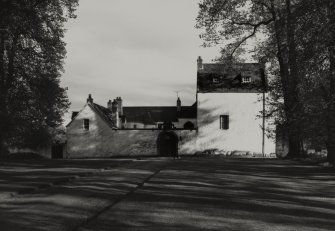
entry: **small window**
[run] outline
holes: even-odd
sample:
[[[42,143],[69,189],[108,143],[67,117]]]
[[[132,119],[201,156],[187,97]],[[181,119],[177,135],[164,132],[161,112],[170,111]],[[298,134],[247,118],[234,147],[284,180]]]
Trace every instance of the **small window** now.
[[[220,129],[224,130],[228,130],[229,128],[229,115],[220,115]]]
[[[134,129],[137,129],[137,125],[135,123],[133,126]]]
[[[220,80],[218,79],[220,78],[214,77],[213,78],[213,83],[219,83]]]
[[[89,130],[89,119],[84,119],[84,130]]]
[[[242,77],[242,83],[250,83],[251,81],[251,77],[247,76],[246,77]]]

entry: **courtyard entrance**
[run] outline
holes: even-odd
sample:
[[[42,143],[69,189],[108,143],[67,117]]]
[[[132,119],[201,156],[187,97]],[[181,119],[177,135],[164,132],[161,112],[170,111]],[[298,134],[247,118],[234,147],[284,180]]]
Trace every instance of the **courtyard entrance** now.
[[[177,156],[178,152],[178,136],[172,131],[161,131],[163,132],[159,133],[157,140],[157,152],[159,156]]]

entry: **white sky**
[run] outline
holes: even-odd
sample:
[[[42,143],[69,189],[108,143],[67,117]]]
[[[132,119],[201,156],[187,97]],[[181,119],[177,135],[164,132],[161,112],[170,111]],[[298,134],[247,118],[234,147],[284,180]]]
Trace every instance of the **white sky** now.
[[[87,97],[90,92],[96,103],[106,106],[108,100],[121,95],[126,106],[155,106],[176,105],[176,91],[180,91],[182,105],[190,105],[195,102],[196,80],[196,59],[200,54],[205,62],[209,62],[219,54],[219,47],[213,48],[201,48],[202,41],[198,37],[200,30],[195,29],[198,6],[198,0],[80,0],[79,7],[77,11],[77,19],[72,19],[66,24],[67,32],[65,36],[67,55],[65,62],[65,73],[62,78],[62,86],[68,87],[68,94],[71,104],[69,112],[80,110],[85,103]],[[68,121],[69,115],[64,119]]]

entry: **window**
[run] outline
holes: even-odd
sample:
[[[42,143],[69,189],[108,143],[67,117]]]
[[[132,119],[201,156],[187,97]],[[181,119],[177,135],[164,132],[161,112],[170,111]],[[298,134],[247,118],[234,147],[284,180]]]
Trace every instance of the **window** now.
[[[242,77],[242,83],[250,83],[251,81],[251,77],[247,76],[246,77]]]
[[[89,119],[84,119],[84,130],[89,130]]]
[[[134,129],[137,129],[137,125],[135,123],[133,126]]]
[[[219,78],[215,77],[213,77],[213,83],[219,83]]]
[[[229,128],[229,115],[220,115],[220,129],[224,130],[228,130]]]

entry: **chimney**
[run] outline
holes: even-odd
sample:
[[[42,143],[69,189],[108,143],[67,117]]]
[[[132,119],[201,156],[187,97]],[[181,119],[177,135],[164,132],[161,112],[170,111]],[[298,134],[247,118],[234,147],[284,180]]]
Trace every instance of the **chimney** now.
[[[87,99],[87,103],[89,103],[93,104],[93,97],[92,99],[91,95],[90,93]]]
[[[112,113],[116,113],[118,111],[118,107],[116,99],[115,98],[111,104],[112,106],[111,105]]]
[[[181,110],[181,101],[179,97],[178,96],[177,103],[177,112],[180,112]]]
[[[116,100],[118,104],[118,108],[119,116],[122,116],[123,114],[123,108],[122,101],[121,97],[117,97]]]
[[[118,108],[118,104],[115,98],[112,103],[111,101],[112,120],[117,128],[119,128],[119,117]]]
[[[203,61],[200,55],[197,60],[197,68],[198,70],[203,68],[203,64],[202,61]]]
[[[112,101],[110,99],[107,103],[107,108],[111,110],[112,110]]]

